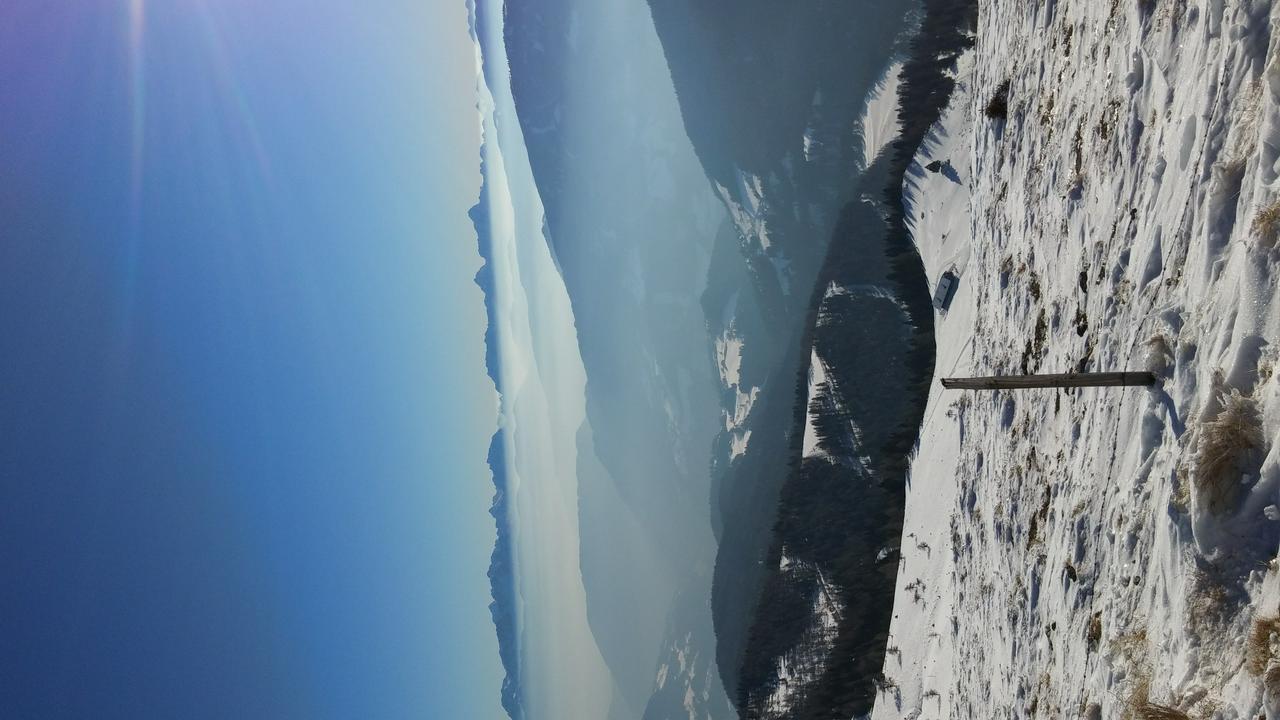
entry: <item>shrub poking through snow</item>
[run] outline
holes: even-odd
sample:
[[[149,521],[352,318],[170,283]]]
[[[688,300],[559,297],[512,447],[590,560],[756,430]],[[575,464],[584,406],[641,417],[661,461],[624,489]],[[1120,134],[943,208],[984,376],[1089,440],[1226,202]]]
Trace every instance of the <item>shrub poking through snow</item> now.
[[[1280,234],[1280,200],[1276,200],[1258,211],[1252,222],[1252,231],[1259,241],[1261,246],[1267,248],[1275,248]]]
[[[1005,80],[997,89],[995,93],[987,105],[984,112],[987,117],[991,119],[1003,120],[1007,118],[1008,110],[1008,95],[1011,84],[1009,80]]]
[[[1273,661],[1280,660],[1276,653],[1277,644],[1280,640],[1280,617],[1264,617],[1255,619],[1246,641],[1245,655],[1246,667],[1253,675],[1266,675],[1267,686],[1271,688],[1275,671],[1280,670],[1280,666],[1268,670]],[[1276,677],[1275,681],[1280,682],[1280,677]]]
[[[1206,499],[1209,510],[1220,513],[1233,502],[1240,486],[1242,462],[1263,445],[1262,421],[1256,400],[1233,389],[1220,397],[1221,408],[1216,416],[1203,422],[1200,429],[1194,476],[1197,491]]]

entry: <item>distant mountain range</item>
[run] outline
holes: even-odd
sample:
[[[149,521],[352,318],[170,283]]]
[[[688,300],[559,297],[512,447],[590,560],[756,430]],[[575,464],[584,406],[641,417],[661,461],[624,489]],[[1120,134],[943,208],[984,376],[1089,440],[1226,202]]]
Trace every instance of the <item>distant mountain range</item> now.
[[[745,717],[823,716],[818,705],[858,709],[871,678],[894,578],[891,550],[900,525],[903,440],[918,424],[918,384],[932,362],[929,292],[905,267],[893,235],[894,197],[882,197],[904,148],[943,95],[929,95],[891,151],[870,167],[859,127],[869,96],[899,54],[920,6],[914,2],[780,3],[764,0],[621,0],[545,0],[506,5],[504,23],[511,87],[546,219],[545,234],[570,295],[586,373],[588,428],[579,434],[581,565],[592,632],[618,685],[610,718]],[[494,507],[500,530],[491,568],[495,619],[507,671],[503,705],[518,718],[520,683],[509,539],[502,531],[504,489],[499,485]],[[821,542],[796,535],[817,524],[825,533]],[[824,382],[810,382],[820,351]]]
[[[506,5],[504,27],[512,89],[530,163],[545,210],[546,234],[573,306],[578,342],[587,376],[587,423],[578,438],[580,561],[591,632],[618,685],[610,718],[665,717],[669,698],[686,718],[704,708],[715,718],[731,711],[714,663],[714,636],[708,604],[716,545],[710,522],[711,451],[720,426],[720,388],[712,363],[701,299],[717,235],[727,222],[726,209],[711,187],[686,134],[662,50],[644,1],[550,0]]]
[[[520,689],[519,647],[517,622],[518,594],[515,579],[511,529],[506,520],[509,510],[506,482],[507,475],[502,432],[499,428],[491,439],[487,459],[496,487],[490,511],[495,520],[497,535],[487,574],[491,585],[492,602],[489,607],[498,639],[500,657],[505,673],[501,691],[501,704],[512,720],[524,720],[524,713],[519,701]],[[500,321],[494,303],[493,253],[489,212],[489,183],[482,152],[480,158],[481,187],[477,203],[468,213],[477,234],[479,254],[484,262],[474,281],[484,292],[487,317],[485,339],[487,373],[496,386],[500,381],[500,356],[498,351],[497,330]],[[473,0],[468,0],[470,30],[473,38],[479,38],[478,27],[484,8]]]

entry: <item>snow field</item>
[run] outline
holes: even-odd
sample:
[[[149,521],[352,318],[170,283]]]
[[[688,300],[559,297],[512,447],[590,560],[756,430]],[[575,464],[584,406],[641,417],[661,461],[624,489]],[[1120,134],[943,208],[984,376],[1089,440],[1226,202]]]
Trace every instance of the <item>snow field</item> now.
[[[1280,185],[1280,13],[1266,0],[1127,0],[1030,4],[1007,0],[982,0],[976,49],[962,59],[952,105],[920,152],[905,188],[916,237],[931,283],[951,267],[962,277],[950,311],[938,321],[936,375],[1151,369],[1162,377],[1158,388],[961,392],[933,388],[910,480],[894,617],[875,718],[1149,718],[1158,704],[1194,718],[1280,718],[1280,675],[1268,633],[1258,641],[1254,623],[1280,612],[1275,560],[1280,533],[1280,388],[1274,372],[1280,338],[1276,239]],[[1008,120],[988,120],[981,111],[1003,81],[1010,81]],[[960,182],[922,169],[931,160],[950,160]]]

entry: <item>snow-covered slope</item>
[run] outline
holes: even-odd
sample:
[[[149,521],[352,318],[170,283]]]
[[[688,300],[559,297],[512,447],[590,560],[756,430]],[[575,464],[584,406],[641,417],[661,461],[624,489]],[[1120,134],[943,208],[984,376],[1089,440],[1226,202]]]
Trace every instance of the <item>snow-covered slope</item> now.
[[[868,96],[863,116],[854,131],[861,134],[863,149],[863,167],[869,167],[879,154],[897,137],[901,129],[898,114],[898,92],[901,80],[900,75],[903,68],[903,61],[896,61],[887,68],[875,87]]]
[[[1275,228],[1267,226],[1280,196],[1280,11],[1267,0],[1130,0],[1041,3],[983,0],[976,50],[961,60],[959,85],[947,114],[918,156],[906,188],[917,241],[931,281],[952,267],[962,278],[953,304],[937,323],[937,375],[1151,369],[1161,376],[1158,388],[968,392],[933,389],[911,475],[893,624],[874,718],[1180,717],[1149,714],[1159,704],[1198,718],[1280,718],[1275,694],[1264,698],[1264,684],[1280,689],[1280,669],[1268,674],[1267,633],[1250,660],[1246,647],[1256,621],[1280,612],[1275,557],[1280,533],[1280,384],[1273,372],[1280,335]],[[1007,122],[985,117],[986,104],[1005,80],[1010,84]],[[950,170],[926,172],[932,160],[950,160]]]

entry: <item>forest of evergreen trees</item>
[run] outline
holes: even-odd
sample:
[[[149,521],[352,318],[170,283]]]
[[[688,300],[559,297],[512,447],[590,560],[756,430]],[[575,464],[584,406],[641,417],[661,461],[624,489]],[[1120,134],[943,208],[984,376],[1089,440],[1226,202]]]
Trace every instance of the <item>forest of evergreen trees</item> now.
[[[778,658],[828,652],[820,678],[793,692],[787,718],[849,718],[869,710],[884,657],[897,565],[896,545],[901,533],[906,475],[933,375],[933,314],[927,280],[909,230],[901,189],[911,161],[951,96],[956,56],[973,45],[976,0],[924,0],[922,21],[902,70],[898,94],[901,134],[868,174],[882,186],[887,219],[856,199],[844,208],[814,292],[802,347],[807,348],[796,381],[788,477],[783,487],[763,584],[739,667],[735,701],[743,718],[772,717],[764,702],[778,686]],[[836,633],[814,648],[810,627],[820,576],[836,588],[842,611]],[[823,454],[804,458],[802,446],[809,408],[809,347],[814,348],[827,366],[827,382],[818,388],[816,428]],[[828,287],[851,288],[887,278],[896,297],[854,292],[828,293]],[[867,237],[873,234],[884,259],[869,259]],[[784,549],[788,559],[785,570],[779,567]],[[862,442],[853,442],[856,425]]]

